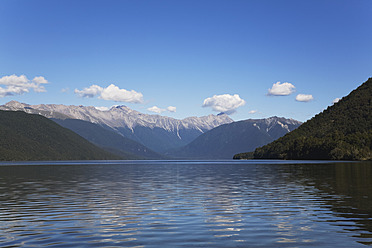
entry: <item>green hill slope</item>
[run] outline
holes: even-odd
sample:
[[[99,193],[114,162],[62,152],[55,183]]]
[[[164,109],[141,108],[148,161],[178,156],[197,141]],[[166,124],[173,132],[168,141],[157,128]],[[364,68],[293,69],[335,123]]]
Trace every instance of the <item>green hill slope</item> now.
[[[148,148],[137,142],[122,136],[121,135],[103,127],[97,124],[91,123],[86,121],[74,119],[51,119],[60,125],[71,130],[96,145],[112,153],[132,159],[165,159],[165,157],[158,154]]]
[[[254,153],[254,158],[283,159],[314,159],[337,160],[372,160],[372,78],[371,78],[338,102],[302,125],[300,127],[275,141],[265,146],[256,149]],[[239,158],[244,158],[244,154],[240,154]]]
[[[0,111],[0,160],[4,161],[25,160],[86,160],[119,159],[120,157],[107,152],[95,146],[80,136],[48,119],[39,115],[27,114],[23,112],[4,111]]]

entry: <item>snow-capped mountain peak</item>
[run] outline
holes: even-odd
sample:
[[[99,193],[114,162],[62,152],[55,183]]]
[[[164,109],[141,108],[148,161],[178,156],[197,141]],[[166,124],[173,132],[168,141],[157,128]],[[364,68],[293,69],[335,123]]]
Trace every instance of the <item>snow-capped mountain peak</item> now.
[[[92,106],[80,106],[56,104],[48,104],[30,105],[12,101],[0,107],[0,109],[7,110],[20,110],[28,113],[39,114],[49,118],[62,119],[77,119],[97,124],[114,130],[149,147],[156,151],[158,147],[164,147],[164,149],[168,149],[175,145],[178,146],[186,144],[204,132],[221,125],[233,122],[231,118],[226,115],[211,115],[200,117],[189,117],[181,120],[159,115],[150,115],[141,113],[137,111],[133,110],[126,106],[120,105],[104,111]],[[158,141],[149,141],[153,138]],[[169,145],[166,144],[168,141]]]

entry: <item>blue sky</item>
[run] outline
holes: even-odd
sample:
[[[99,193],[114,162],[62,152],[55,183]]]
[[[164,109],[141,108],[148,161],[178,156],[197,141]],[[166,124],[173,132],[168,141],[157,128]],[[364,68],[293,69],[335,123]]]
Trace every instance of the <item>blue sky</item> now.
[[[90,105],[98,107],[109,107],[113,105],[124,105],[141,112],[150,114],[155,110],[165,115],[180,119],[191,116],[201,116],[222,111],[229,113],[234,120],[280,116],[305,121],[332,104],[333,100],[344,96],[372,76],[372,24],[370,20],[372,5],[371,0],[252,1],[189,0],[185,1],[77,1],[1,0],[0,5],[0,105],[12,100],[33,104],[48,103],[75,105]]]

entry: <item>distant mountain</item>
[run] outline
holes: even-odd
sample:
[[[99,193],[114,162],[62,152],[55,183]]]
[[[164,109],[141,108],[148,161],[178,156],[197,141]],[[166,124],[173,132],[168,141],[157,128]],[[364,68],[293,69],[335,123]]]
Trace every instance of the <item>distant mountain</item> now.
[[[124,158],[112,154],[97,147],[72,131],[62,127],[54,122],[42,116],[29,114],[23,112],[5,111],[0,111],[0,160],[6,161],[23,160],[98,160],[117,159]]]
[[[203,133],[217,126],[233,122],[226,114],[216,116],[212,115],[201,117],[191,117],[181,120],[163,116],[142,114],[125,106],[120,106],[114,107],[107,111],[103,111],[99,110],[94,107],[57,105],[51,104],[30,105],[12,101],[0,107],[2,110],[20,110],[29,113],[39,114],[49,118],[62,119],[78,119],[101,125],[121,134],[126,137],[138,142],[156,152],[163,153],[167,150],[183,146],[187,144]]]
[[[237,153],[247,151],[254,151],[255,148],[267,144],[293,130],[299,126],[301,122],[290,119],[275,117],[264,119],[252,119],[225,124],[215,128],[203,134],[187,145],[169,153],[169,155],[176,158],[193,159],[230,159]]]
[[[254,158],[287,159],[313,159],[336,160],[372,160],[372,77],[337,103],[331,106],[302,125],[297,129],[281,138],[265,146],[256,149],[254,153]],[[238,157],[244,158],[244,153]]]
[[[73,131],[94,144],[104,149],[121,156],[131,159],[164,159],[165,157],[153,151],[139,143],[132,140],[124,137],[120,134],[96,124],[85,121],[74,119],[51,119],[60,125]]]

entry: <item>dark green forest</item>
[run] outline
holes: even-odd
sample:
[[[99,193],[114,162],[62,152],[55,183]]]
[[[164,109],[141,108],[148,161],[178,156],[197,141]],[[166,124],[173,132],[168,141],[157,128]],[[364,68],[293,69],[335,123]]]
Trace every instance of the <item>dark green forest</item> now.
[[[253,158],[263,159],[320,160],[372,160],[372,77],[368,80],[341,100],[303,124],[295,130],[269,144],[254,150]],[[251,158],[253,154],[244,153],[233,156],[237,159]]]
[[[60,126],[54,122],[46,118],[39,115],[28,114],[20,111],[0,111],[0,160],[4,161],[41,160],[93,160],[118,159],[122,158],[102,150],[75,133],[67,129]]]

